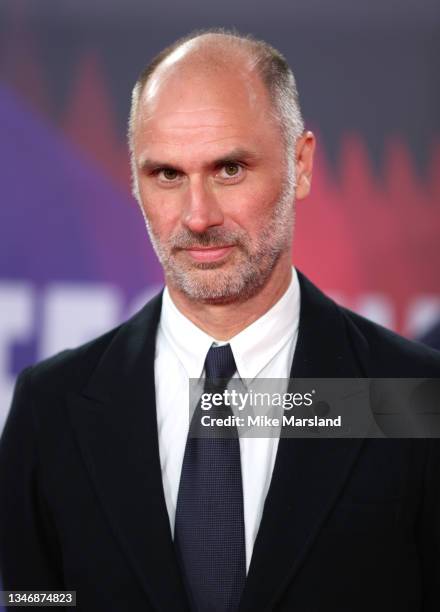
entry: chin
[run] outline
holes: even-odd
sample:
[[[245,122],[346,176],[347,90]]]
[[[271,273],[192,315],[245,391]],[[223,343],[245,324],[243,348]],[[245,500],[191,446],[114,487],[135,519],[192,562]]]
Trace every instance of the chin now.
[[[261,285],[253,275],[244,275],[237,270],[222,270],[217,264],[214,268],[211,263],[207,269],[203,263],[203,269],[198,266],[198,270],[193,270],[184,274],[174,275],[173,281],[173,285],[189,299],[195,301],[207,304],[223,304],[243,302],[257,293]]]

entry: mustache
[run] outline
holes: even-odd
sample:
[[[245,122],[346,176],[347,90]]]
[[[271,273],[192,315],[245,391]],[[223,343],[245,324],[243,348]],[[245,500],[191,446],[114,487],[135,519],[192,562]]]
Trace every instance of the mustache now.
[[[237,246],[244,246],[243,235],[239,232],[233,231],[222,228],[213,227],[204,232],[198,233],[187,229],[181,230],[174,236],[170,240],[170,247],[174,250],[202,247],[219,247],[233,244]]]

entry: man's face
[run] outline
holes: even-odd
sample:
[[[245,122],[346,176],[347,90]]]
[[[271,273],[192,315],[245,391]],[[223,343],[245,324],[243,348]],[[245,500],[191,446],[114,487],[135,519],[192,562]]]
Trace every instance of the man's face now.
[[[208,302],[225,302],[248,298],[264,285],[282,256],[290,255],[293,220],[293,203],[294,177],[287,175],[285,153],[279,124],[272,118],[271,107],[266,89],[257,76],[241,69],[238,63],[229,70],[211,71],[186,66],[160,72],[150,81],[141,98],[134,134],[134,152],[141,205],[153,245],[164,269],[168,285],[192,299]]]

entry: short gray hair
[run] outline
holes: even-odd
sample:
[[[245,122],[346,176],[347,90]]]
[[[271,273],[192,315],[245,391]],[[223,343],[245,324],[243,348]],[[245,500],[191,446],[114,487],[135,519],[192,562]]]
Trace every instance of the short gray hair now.
[[[292,71],[285,57],[276,49],[266,42],[249,35],[244,35],[236,31],[219,28],[199,30],[179,39],[156,55],[139,76],[132,91],[131,104],[128,126],[128,142],[131,160],[132,180],[132,193],[139,202],[139,197],[134,156],[134,129],[139,102],[143,91],[148,81],[158,66],[180,47],[185,44],[196,39],[206,37],[218,37],[220,42],[222,38],[246,52],[252,60],[252,66],[257,72],[266,86],[273,104],[274,118],[280,122],[285,148],[288,171],[293,173],[293,151],[296,141],[304,131],[304,123],[300,107],[296,82]]]

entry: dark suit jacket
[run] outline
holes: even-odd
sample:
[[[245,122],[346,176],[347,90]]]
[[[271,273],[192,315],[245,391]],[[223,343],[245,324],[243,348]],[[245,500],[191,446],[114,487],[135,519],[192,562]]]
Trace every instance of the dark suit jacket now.
[[[175,557],[162,485],[156,422],[154,372],[155,337],[161,309],[161,296],[156,297],[126,323],[85,346],[65,352],[21,373],[0,447],[0,550],[4,589],[76,589],[79,610],[91,612],[141,611],[182,612],[189,609]],[[349,612],[438,611],[440,607],[440,454],[437,440],[385,439],[281,439],[243,597],[240,611]],[[440,353],[407,341],[335,304],[300,274],[301,296],[299,335],[292,367],[292,377],[439,377]]]

